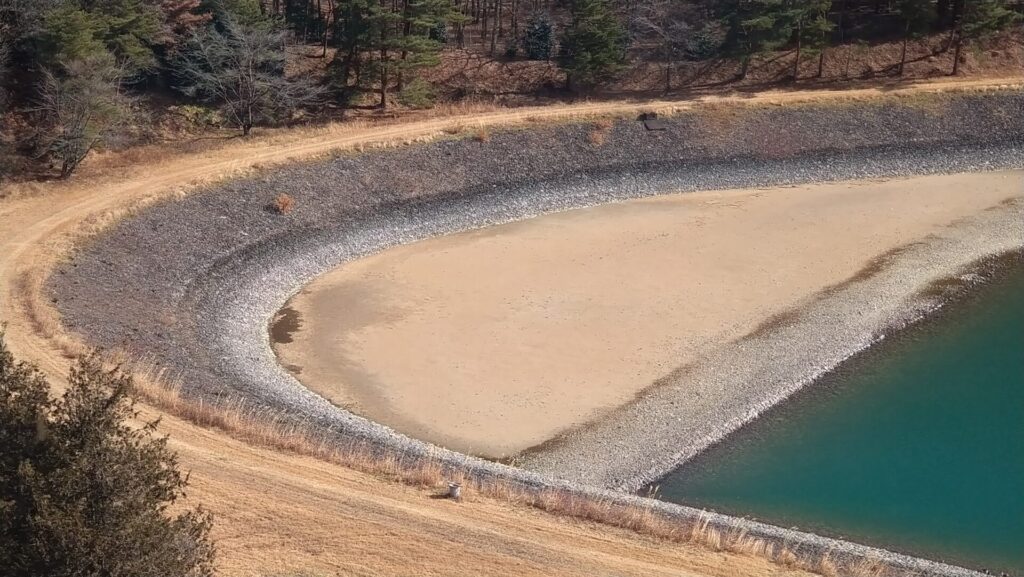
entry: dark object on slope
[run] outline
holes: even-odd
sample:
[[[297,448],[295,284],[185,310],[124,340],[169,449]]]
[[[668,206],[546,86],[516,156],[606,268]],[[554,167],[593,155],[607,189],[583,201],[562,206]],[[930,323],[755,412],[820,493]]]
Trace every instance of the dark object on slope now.
[[[651,131],[662,131],[667,130],[668,126],[666,122],[658,118],[656,112],[645,112],[640,115],[638,119],[642,121],[646,130]]]

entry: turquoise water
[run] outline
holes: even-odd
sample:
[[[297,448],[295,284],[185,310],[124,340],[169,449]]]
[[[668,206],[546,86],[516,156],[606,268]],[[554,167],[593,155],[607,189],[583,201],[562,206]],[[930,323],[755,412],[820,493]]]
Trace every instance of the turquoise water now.
[[[1019,255],[1012,258],[1013,270],[927,321],[891,337],[848,362],[836,372],[666,478],[659,487],[663,499],[760,519],[966,566],[1024,576],[1024,267]]]

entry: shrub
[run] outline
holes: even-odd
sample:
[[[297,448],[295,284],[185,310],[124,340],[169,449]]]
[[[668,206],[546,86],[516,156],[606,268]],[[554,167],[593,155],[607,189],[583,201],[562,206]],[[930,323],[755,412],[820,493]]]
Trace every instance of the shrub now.
[[[491,135],[486,129],[482,128],[475,133],[473,138],[478,142],[484,143],[490,141]]]
[[[48,384],[36,367],[14,361],[0,334],[0,563],[5,575],[31,577],[107,576],[112,577],[212,577],[214,548],[209,539],[212,518],[200,509],[169,513],[168,508],[182,497],[188,478],[179,472],[176,457],[167,447],[167,438],[154,438],[155,422],[128,424],[140,417],[134,406],[131,378],[116,370],[104,371],[96,355],[80,358],[70,374],[68,387],[61,399],[50,398]]]
[[[429,31],[429,38],[442,44],[447,44],[449,40],[449,35],[447,23],[443,20],[434,24]]]
[[[608,119],[601,119],[594,122],[592,130],[588,134],[588,140],[590,144],[596,147],[602,146],[606,143],[608,135],[613,125],[612,121]]]
[[[279,193],[274,199],[271,204],[271,207],[276,213],[284,215],[289,213],[293,210],[295,202],[292,196],[285,193]]]
[[[430,83],[420,78],[414,78],[403,86],[398,98],[400,103],[405,106],[412,108],[429,108],[433,106],[435,101],[436,96]]]

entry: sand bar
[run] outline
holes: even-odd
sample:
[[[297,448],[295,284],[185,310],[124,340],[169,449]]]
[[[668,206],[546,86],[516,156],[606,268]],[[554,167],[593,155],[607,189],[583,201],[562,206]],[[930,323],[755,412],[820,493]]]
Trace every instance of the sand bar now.
[[[288,342],[275,345],[282,363],[296,369],[298,380],[331,401],[409,435],[447,447],[492,458],[513,455],[608,414],[672,372],[749,333],[773,317],[786,313],[822,290],[851,278],[878,256],[933,235],[958,221],[1023,194],[1021,171],[798,186],[774,189],[701,192],[642,199],[571,211],[405,245],[342,266],[312,282],[288,303],[302,321]]]

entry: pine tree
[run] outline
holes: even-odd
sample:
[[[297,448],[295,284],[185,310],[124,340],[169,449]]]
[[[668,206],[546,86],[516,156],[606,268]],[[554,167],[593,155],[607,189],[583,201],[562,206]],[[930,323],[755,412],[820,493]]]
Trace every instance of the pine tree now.
[[[440,51],[443,45],[436,33],[442,23],[459,19],[450,0],[405,0],[397,6],[384,0],[350,0],[340,5],[335,29],[339,50],[333,65],[335,82],[344,92],[348,92],[350,76],[355,73],[356,83],[374,89],[378,94],[378,104],[382,109],[387,107],[392,86],[400,92],[414,77],[417,70],[440,63]]]
[[[1019,20],[1019,15],[1008,7],[1008,0],[963,0],[963,7],[960,19],[956,27],[956,42],[952,75],[958,74],[963,44],[987,37]]]
[[[720,14],[726,24],[726,35],[724,45],[726,53],[741,60],[738,79],[743,80],[748,72],[750,62],[754,55],[779,48],[791,39],[793,31],[793,8],[782,0],[729,0],[719,4]]]
[[[606,0],[573,0],[571,9],[572,19],[562,38],[559,62],[566,73],[566,86],[571,89],[575,87],[588,87],[610,78],[621,69],[624,63],[627,37],[625,30],[612,11]]]
[[[908,40],[929,30],[935,14],[931,0],[899,0],[896,5],[896,9],[903,23],[903,35],[900,62],[896,71],[899,76],[903,75],[907,57]]]
[[[819,77],[823,63],[822,59],[829,34],[833,26],[828,17],[831,6],[831,0],[789,0],[787,9],[777,23],[794,30],[793,34],[796,40],[795,57],[792,72],[793,81],[799,80],[799,68],[801,61],[802,52],[805,47],[819,54]]]
[[[531,15],[528,20],[524,34],[523,45],[526,56],[529,60],[549,60],[553,52],[554,36],[554,29],[549,16],[545,13],[539,12]]]

